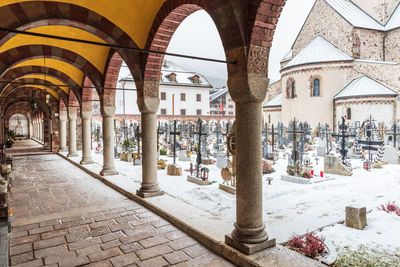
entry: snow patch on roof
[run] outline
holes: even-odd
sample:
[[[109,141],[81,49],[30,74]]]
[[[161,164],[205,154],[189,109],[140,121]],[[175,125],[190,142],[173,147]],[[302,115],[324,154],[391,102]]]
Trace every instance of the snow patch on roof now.
[[[385,27],[369,15],[359,7],[352,2],[347,0],[325,0],[326,2],[342,16],[343,16],[345,20],[355,27],[384,31]]]
[[[387,31],[395,29],[400,27],[400,6],[399,4],[393,13],[391,17],[385,26],[385,28]]]
[[[264,105],[263,108],[271,107],[275,107],[282,106],[282,93],[280,93]]]
[[[354,97],[369,96],[397,96],[397,93],[384,85],[366,76],[361,76],[351,82],[343,89],[336,95],[335,94],[334,99]]]
[[[293,52],[291,49],[284,57],[281,61],[281,63],[291,60],[293,56]]]
[[[345,61],[350,61],[354,59],[337,48],[332,44],[322,37],[318,35],[313,41],[312,41],[283,68],[284,69],[291,67],[305,64],[316,63],[328,62]]]

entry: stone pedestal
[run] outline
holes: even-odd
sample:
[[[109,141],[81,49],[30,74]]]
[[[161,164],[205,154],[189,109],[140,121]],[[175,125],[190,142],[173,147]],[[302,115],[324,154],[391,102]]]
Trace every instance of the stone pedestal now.
[[[202,159],[202,165],[211,165],[215,162],[214,161],[213,159]]]
[[[120,160],[122,161],[131,162],[133,161],[132,157],[132,153],[129,153],[123,152],[121,153],[120,154]]]
[[[187,177],[187,181],[198,184],[199,185],[209,185],[209,181],[207,180],[203,180],[194,176],[192,176],[188,175]]]
[[[340,159],[335,156],[330,156],[328,155],[324,157],[324,173],[331,174],[341,175],[346,176],[352,176],[352,172],[348,170],[345,166],[343,166],[340,160]]]
[[[268,248],[273,247],[276,245],[276,239],[269,239],[265,241],[260,243],[252,244],[240,242],[234,239],[231,234],[227,234],[229,235],[225,235],[225,243],[231,246],[248,255],[250,255]]]
[[[366,213],[366,209],[365,207],[347,206],[345,209],[346,216],[345,225],[348,227],[355,228],[353,229],[363,230],[367,224]]]
[[[219,189],[220,189],[226,192],[231,194],[236,195],[236,187],[229,185],[221,183],[219,185]]]
[[[167,166],[167,175],[172,176],[182,176],[182,168],[179,166],[175,164],[171,164]]]

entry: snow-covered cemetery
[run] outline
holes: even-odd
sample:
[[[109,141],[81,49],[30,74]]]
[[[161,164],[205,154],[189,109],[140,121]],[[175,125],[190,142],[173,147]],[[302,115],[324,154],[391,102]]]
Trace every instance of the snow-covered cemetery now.
[[[0,6],[0,78],[0,266],[343,266],[400,266],[400,0],[273,0],[251,1],[220,0],[186,1],[100,1],[56,0],[34,1],[8,0]]]

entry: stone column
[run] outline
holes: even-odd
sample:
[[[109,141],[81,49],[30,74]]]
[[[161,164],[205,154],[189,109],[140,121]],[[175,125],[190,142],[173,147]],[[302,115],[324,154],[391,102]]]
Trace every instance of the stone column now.
[[[149,98],[139,97],[138,102],[139,108],[141,112],[142,134],[142,182],[141,187],[136,194],[144,198],[162,195],[163,193],[160,188],[157,177],[157,113],[159,105],[160,100],[157,98]]]
[[[115,175],[119,174],[118,173],[115,168],[114,155],[114,142],[115,144],[114,137],[114,122],[115,106],[106,106],[102,105],[101,111],[103,119],[103,168],[99,175],[106,176]]]
[[[44,143],[43,134],[43,123],[42,119],[40,119],[39,124],[39,138],[42,143]]]
[[[50,118],[44,118],[43,121],[43,139],[44,147],[48,149],[51,149],[51,137],[52,123],[52,119]]]
[[[59,116],[59,131],[60,143],[60,147],[59,151],[62,152],[66,152],[68,151],[67,144],[67,112],[65,111],[60,111]]]
[[[262,102],[264,101],[269,82],[267,77],[268,57],[268,49],[263,47],[251,46],[249,53],[243,53],[247,49],[240,48],[227,51],[227,58],[233,61],[238,60],[238,65],[228,66],[229,80],[228,78],[229,91],[236,105],[236,177],[237,181],[236,188],[236,221],[234,224],[234,229],[231,234],[225,236],[225,242],[231,246],[246,254],[252,254],[270,247],[275,246],[275,239],[269,239],[263,219],[262,168]]]
[[[69,152],[67,156],[70,157],[77,157],[78,155],[76,148],[76,124],[77,112],[76,108],[70,107],[68,111],[69,127]]]
[[[92,114],[92,112],[90,111],[83,111],[81,112],[82,126],[82,159],[80,163],[81,164],[83,165],[90,164],[94,163],[91,153],[91,126],[90,122]]]

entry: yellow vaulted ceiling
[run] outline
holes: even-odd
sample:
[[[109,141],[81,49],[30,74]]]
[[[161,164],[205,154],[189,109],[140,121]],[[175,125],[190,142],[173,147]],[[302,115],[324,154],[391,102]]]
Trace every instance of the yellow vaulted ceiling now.
[[[72,51],[83,57],[91,63],[102,73],[104,72],[104,68],[106,63],[109,51],[109,48],[91,45],[51,39],[39,37],[19,35],[13,37],[0,47],[0,53],[19,46],[28,45],[48,45],[57,47]],[[102,39],[92,34],[74,27],[54,25],[56,26],[44,26],[28,30],[31,32],[41,33],[59,36],[82,39],[105,43]]]
[[[14,66],[13,68],[17,68],[27,66],[38,66],[42,67],[45,65],[46,67],[55,69],[65,73],[67,75],[80,86],[82,86],[83,81],[84,73],[74,66],[60,60],[46,58],[45,62],[45,64],[43,59],[33,59],[26,61]]]
[[[50,88],[44,86],[38,85],[26,85],[28,86],[23,86],[19,87],[19,89],[26,88],[26,87],[31,88],[36,88],[42,90],[44,90],[53,96],[58,100],[59,100],[59,95],[54,91]]]
[[[148,34],[150,30],[155,17],[162,5],[167,0],[44,0],[51,2],[63,2],[81,6],[91,10],[105,17],[119,27],[132,38],[140,48],[144,48],[146,43]],[[38,0],[0,0],[0,6],[21,2],[36,1]]]
[[[60,85],[62,86],[58,86],[67,94],[69,94],[69,87],[67,87],[67,85],[58,79],[52,77],[46,76],[43,74],[37,74],[33,75],[29,75],[21,77],[19,78],[22,79],[40,79],[44,81],[45,80],[50,82],[56,85]],[[17,79],[16,81],[17,83],[19,79]]]

